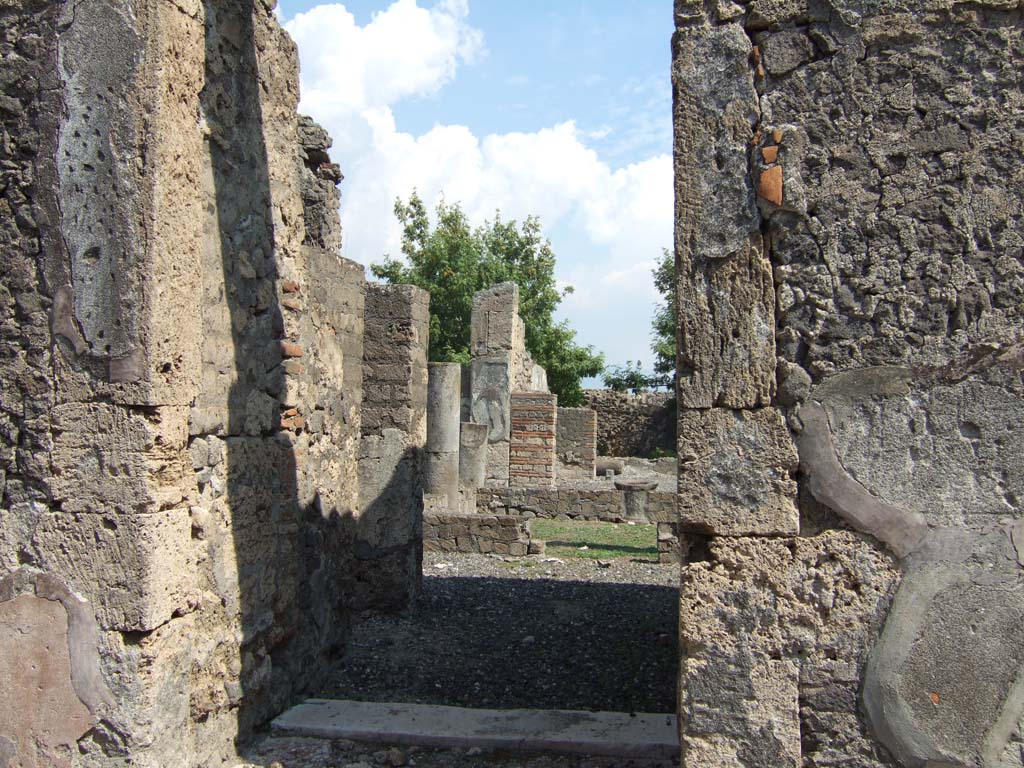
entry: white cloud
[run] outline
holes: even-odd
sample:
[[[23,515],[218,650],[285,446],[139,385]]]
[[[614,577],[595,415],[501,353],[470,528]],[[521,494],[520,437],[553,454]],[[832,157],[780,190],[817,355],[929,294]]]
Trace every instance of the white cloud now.
[[[498,208],[506,219],[538,214],[559,256],[558,278],[576,287],[562,308],[583,341],[608,352],[610,362],[649,357],[647,349],[654,291],[650,273],[662,247],[672,244],[672,162],[665,154],[620,168],[612,168],[587,142],[607,135],[607,126],[590,135],[570,121],[534,130],[477,136],[466,126],[440,124],[418,137],[398,129],[391,107],[403,99],[432,94],[455,78],[458,68],[484,55],[483,34],[470,25],[466,0],[446,0],[428,9],[411,0],[398,0],[361,28],[342,4],[320,5],[285,24],[298,44],[301,60],[303,109],[324,125],[335,139],[334,155],[344,171],[342,218],[346,257],[368,263],[399,253],[400,231],[392,213],[395,196],[406,198],[415,187],[431,209],[441,197],[461,204],[473,221],[492,218]]]

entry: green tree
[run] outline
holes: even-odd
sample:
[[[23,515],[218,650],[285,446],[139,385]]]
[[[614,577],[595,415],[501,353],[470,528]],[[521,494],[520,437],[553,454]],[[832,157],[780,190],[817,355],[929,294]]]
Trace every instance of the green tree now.
[[[468,363],[473,293],[500,282],[515,281],[520,288],[520,314],[525,323],[525,345],[537,363],[546,368],[550,390],[558,395],[560,406],[582,405],[581,378],[599,375],[604,367],[603,356],[575,342],[575,333],[565,321],[555,322],[553,313],[570,288],[559,291],[554,278],[555,253],[543,235],[538,217],[530,216],[521,224],[496,217],[473,230],[459,204],[438,203],[436,225],[431,228],[425,204],[414,191],[407,203],[397,199],[394,212],[402,226],[402,251],[408,263],[385,256],[384,263],[371,265],[372,274],[389,282],[411,284],[423,288],[431,293],[429,360]]]
[[[661,303],[657,306],[652,323],[652,351],[654,355],[654,371],[663,377],[663,386],[672,386],[675,380],[676,362],[676,326],[677,322],[675,265],[674,254],[665,247],[660,261],[652,272],[655,286],[662,298]]]

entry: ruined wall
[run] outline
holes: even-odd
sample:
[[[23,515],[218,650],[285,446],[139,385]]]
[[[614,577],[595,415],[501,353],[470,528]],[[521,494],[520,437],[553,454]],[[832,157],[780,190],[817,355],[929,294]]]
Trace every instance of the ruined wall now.
[[[510,555],[520,557],[528,554],[539,554],[543,552],[543,542],[532,543],[528,518],[509,515],[492,516],[476,514],[463,515],[450,514],[427,514],[424,520],[423,548],[428,551]]]
[[[600,455],[620,457],[649,457],[655,450],[674,451],[676,447],[676,413],[673,394],[669,393],[645,393],[635,394],[610,390],[584,390],[584,405],[597,412],[597,435],[598,451]]]
[[[321,229],[307,232],[304,223],[317,219],[303,202],[331,197],[333,171],[319,162],[316,195],[305,181],[318,151],[308,139],[299,151],[297,54],[265,3],[224,0],[178,3],[108,1],[3,5],[3,188],[0,403],[0,653],[10,645],[13,626],[28,657],[54,654],[48,678],[17,677],[32,693],[5,686],[12,701],[39,696],[45,707],[15,709],[0,718],[0,754],[28,765],[211,765],[234,753],[235,741],[284,707],[317,673],[320,660],[344,642],[357,517],[364,295],[362,268],[331,253],[338,228],[320,214]]]
[[[1024,639],[1011,625],[1022,615],[1021,566],[1014,545],[1022,526],[1017,485],[1022,417],[1022,241],[1015,225],[1024,209],[1021,74],[1011,63],[1022,52],[1024,21],[1014,3],[756,3],[707,5],[678,0],[673,48],[679,344],[680,538],[706,542],[683,553],[681,725],[685,765],[919,764],[1020,766]]]
[[[351,598],[357,607],[376,606],[391,609],[405,606],[417,593],[421,579],[423,492],[421,462],[426,440],[427,356],[429,325],[429,294],[412,286],[368,284],[366,294],[363,372],[362,438],[359,463],[360,496],[357,545],[357,588]]]
[[[506,514],[546,518],[567,518],[593,521],[624,522],[628,520],[624,491],[618,490],[592,490],[560,487],[556,488],[524,487],[520,488],[497,488],[481,489],[477,495],[477,511],[483,514]],[[646,507],[647,519],[651,522],[675,524],[677,519],[676,494],[660,491],[647,492]]]

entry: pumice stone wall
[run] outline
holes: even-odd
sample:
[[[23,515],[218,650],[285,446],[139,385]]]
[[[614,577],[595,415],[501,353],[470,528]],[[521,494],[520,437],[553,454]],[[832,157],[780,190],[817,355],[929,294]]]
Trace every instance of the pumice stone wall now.
[[[31,766],[217,766],[249,732],[291,703],[345,642],[352,608],[394,608],[416,592],[421,535],[418,459],[425,437],[427,296],[405,286],[368,291],[361,266],[338,258],[337,169],[327,158],[328,136],[298,114],[297,52],[263,0],[104,0],[77,2],[0,2],[0,137],[0,604],[0,764]],[[393,385],[394,402],[363,405],[364,377],[377,389]]]
[[[684,766],[978,766],[1012,768],[1024,765],[1024,518],[1024,238],[1024,75],[1024,18],[1017,2],[751,0],[745,3],[676,0],[673,46],[679,371],[680,536],[705,540],[682,565],[680,724]]]

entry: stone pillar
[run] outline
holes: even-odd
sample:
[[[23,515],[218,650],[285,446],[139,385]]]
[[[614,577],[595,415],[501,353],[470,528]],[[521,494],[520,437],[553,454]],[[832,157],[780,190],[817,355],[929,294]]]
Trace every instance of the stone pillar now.
[[[508,486],[509,470],[510,407],[511,386],[510,370],[507,358],[497,357],[473,359],[471,367],[471,416],[474,423],[488,426],[486,476],[488,486]]]
[[[459,509],[459,479],[460,401],[461,367],[456,363],[440,363],[430,362],[428,368],[426,461],[424,480],[424,493],[441,499],[452,513]]]
[[[460,486],[464,489],[474,489],[483,487],[486,479],[487,441],[488,426],[463,422],[461,426],[459,453],[459,476]]]
[[[509,481],[510,486],[554,487],[556,478],[556,454],[557,396],[549,393],[517,392],[511,395],[511,423]]]
[[[556,448],[558,463],[558,472],[560,477],[584,479],[593,479],[595,475],[597,448],[597,412],[589,408],[560,408],[557,414],[557,429]]]
[[[421,580],[423,491],[421,466],[427,431],[427,351],[429,320],[429,294],[414,286],[370,284],[366,288],[364,327],[362,433],[359,456],[359,505],[356,546],[357,588],[352,595],[356,607],[400,608],[408,603],[418,591]]]
[[[472,366],[464,363],[461,368],[460,401],[460,418],[461,422],[472,422]]]
[[[627,520],[638,522],[650,522],[647,511],[648,505],[648,493],[657,489],[657,483],[652,481],[638,480],[616,480],[614,484],[616,489],[624,493],[624,505],[625,516]]]

